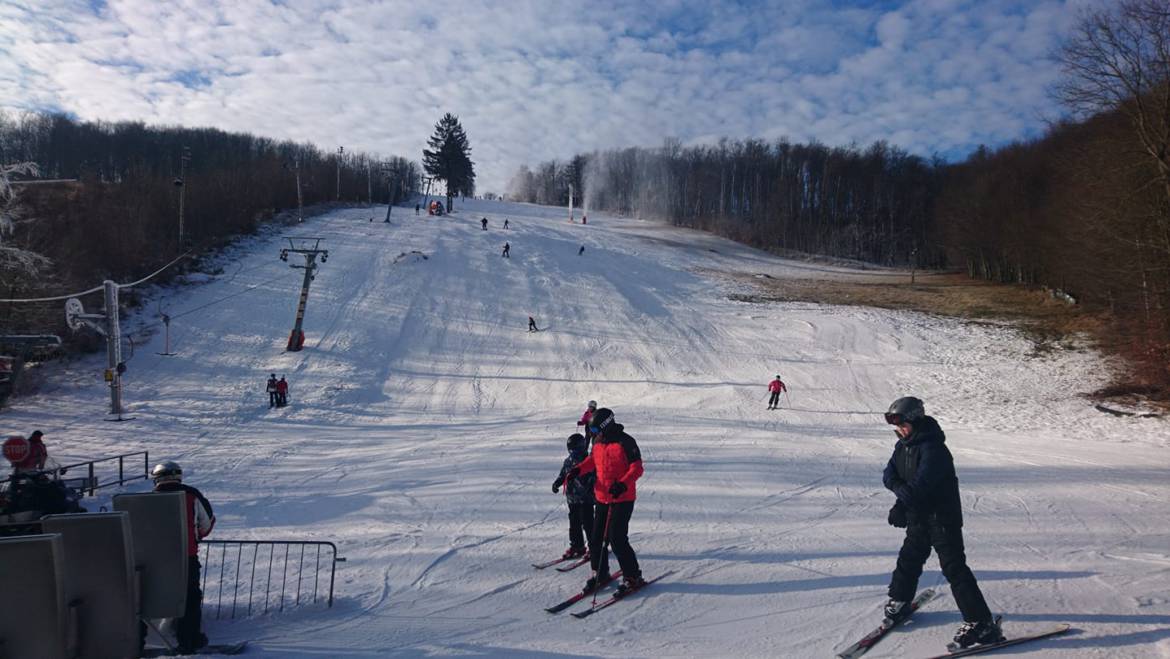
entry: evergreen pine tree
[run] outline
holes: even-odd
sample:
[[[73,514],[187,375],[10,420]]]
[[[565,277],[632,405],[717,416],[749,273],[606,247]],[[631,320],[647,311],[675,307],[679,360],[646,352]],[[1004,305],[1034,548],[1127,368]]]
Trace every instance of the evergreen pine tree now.
[[[474,163],[470,159],[471,148],[467,137],[457,117],[447,112],[435,127],[435,131],[428,141],[429,148],[423,150],[424,169],[432,177],[446,182],[447,212],[452,211],[454,195],[474,195],[475,187]]]

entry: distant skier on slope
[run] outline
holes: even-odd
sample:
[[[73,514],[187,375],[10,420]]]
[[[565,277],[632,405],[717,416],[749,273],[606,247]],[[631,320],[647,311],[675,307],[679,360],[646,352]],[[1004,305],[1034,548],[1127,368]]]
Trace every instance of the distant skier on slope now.
[[[288,396],[289,386],[283,374],[276,385],[277,389],[277,396],[278,398],[277,407],[283,407],[287,405],[288,401]]]
[[[528,332],[535,332],[540,331],[536,324],[536,322],[532,316],[528,316]]]
[[[271,374],[266,384],[266,391],[269,395],[269,404],[270,408],[278,406],[279,401],[279,397],[277,389],[277,379],[275,374]]]
[[[883,611],[887,618],[897,620],[911,614],[909,603],[914,597],[924,564],[933,549],[937,552],[942,572],[950,584],[952,593],[964,621],[955,633],[954,642],[961,647],[1000,641],[1003,636],[966,561],[962,531],[962,507],[952,455],[945,444],[945,434],[935,419],[925,415],[923,401],[914,397],[903,397],[894,401],[885,415],[886,422],[894,426],[898,440],[883,474],[883,484],[898,498],[888,514],[887,522],[892,526],[907,530],[888,589],[889,599]]]
[[[507,230],[508,228],[509,230],[509,220],[506,218],[503,224],[503,229]]]
[[[783,383],[779,374],[777,374],[772,382],[768,386],[770,396],[768,404],[768,409],[771,410],[778,408],[780,393],[786,391],[786,385]]]
[[[504,258],[510,258],[510,245],[507,241],[503,246],[503,250],[501,256]]]
[[[487,230],[488,223],[488,219],[484,216],[481,221],[482,230]]]
[[[584,254],[585,250],[585,246],[582,244],[579,249],[578,254],[580,256]]]
[[[585,545],[588,538],[592,549],[592,530],[594,525],[593,508],[595,501],[593,491],[595,474],[582,475],[566,483],[565,478],[567,473],[586,459],[588,455],[587,440],[582,434],[574,433],[568,437],[566,445],[569,455],[564,461],[559,474],[552,484],[552,492],[557,493],[564,484],[568,509],[570,548],[562,555],[564,559],[580,558],[589,555]]]
[[[623,575],[623,582],[614,596],[620,596],[645,585],[635,551],[629,543],[628,528],[636,498],[636,481],[644,472],[640,451],[634,438],[624,432],[624,427],[614,421],[614,415],[609,408],[600,408],[591,418],[590,429],[595,435],[594,447],[589,457],[565,474],[567,482],[581,475],[596,471],[594,494],[596,501],[592,539],[590,545],[594,550],[591,554],[591,564],[594,574],[586,583],[585,591],[590,592],[609,581],[608,552],[604,544],[607,538],[619,562]]]

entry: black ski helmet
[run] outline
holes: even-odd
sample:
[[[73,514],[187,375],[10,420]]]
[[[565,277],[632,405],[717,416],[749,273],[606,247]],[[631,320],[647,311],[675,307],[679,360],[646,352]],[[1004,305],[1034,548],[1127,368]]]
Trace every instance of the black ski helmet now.
[[[908,423],[912,425],[918,420],[924,417],[925,413],[923,401],[916,397],[909,396],[897,399],[890,406],[885,415],[886,422],[892,425],[897,425],[903,423]]]
[[[593,414],[590,420],[589,425],[590,430],[596,434],[604,435],[607,428],[614,422],[614,416],[612,411],[608,408],[599,408]]]
[[[574,433],[568,437],[566,445],[568,450],[573,450],[578,448],[585,449],[586,439],[581,433]]]
[[[182,478],[182,469],[179,464],[173,461],[166,461],[156,465],[151,471],[151,478],[156,484],[168,482],[181,482]]]

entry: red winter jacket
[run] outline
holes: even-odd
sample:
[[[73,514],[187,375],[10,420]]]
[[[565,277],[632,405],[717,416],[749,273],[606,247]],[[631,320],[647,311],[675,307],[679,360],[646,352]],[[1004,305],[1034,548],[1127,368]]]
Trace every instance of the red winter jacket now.
[[[783,382],[778,379],[772,381],[769,385],[768,390],[771,392],[776,393],[786,391],[786,388]]]
[[[636,481],[644,472],[640,451],[634,438],[624,433],[622,425],[614,423],[603,434],[595,437],[591,454],[577,467],[580,474],[596,471],[596,479],[594,490],[596,502],[610,504],[636,500]],[[612,484],[618,481],[624,483],[627,489],[618,497],[612,496],[609,491]]]
[[[594,411],[590,409],[586,409],[579,420],[576,425],[579,426],[587,426],[592,417]]]
[[[198,542],[211,533],[216,520],[209,502],[198,489],[181,483],[170,482],[156,484],[155,490],[160,492],[175,491],[181,491],[185,493],[187,531],[188,529],[188,556],[197,557],[198,553]]]

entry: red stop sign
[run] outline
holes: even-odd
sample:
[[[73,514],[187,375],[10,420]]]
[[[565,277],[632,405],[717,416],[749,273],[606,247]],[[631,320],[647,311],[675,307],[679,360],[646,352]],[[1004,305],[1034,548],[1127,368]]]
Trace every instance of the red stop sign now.
[[[30,444],[23,436],[15,435],[10,437],[3,443],[3,453],[5,458],[10,462],[14,464],[21,463],[29,457],[30,451]]]

